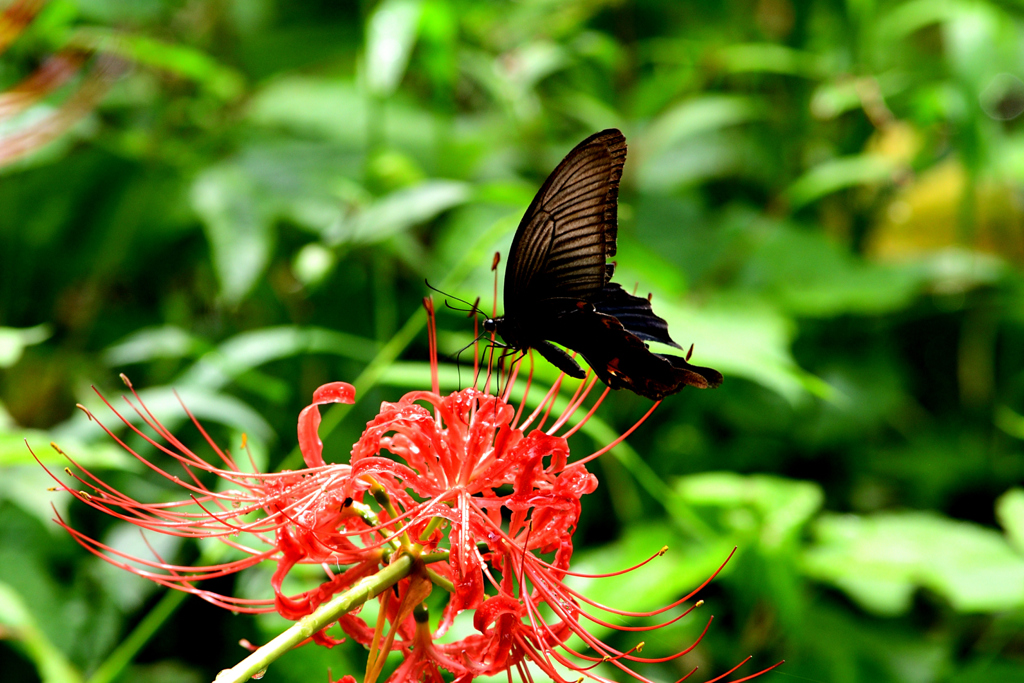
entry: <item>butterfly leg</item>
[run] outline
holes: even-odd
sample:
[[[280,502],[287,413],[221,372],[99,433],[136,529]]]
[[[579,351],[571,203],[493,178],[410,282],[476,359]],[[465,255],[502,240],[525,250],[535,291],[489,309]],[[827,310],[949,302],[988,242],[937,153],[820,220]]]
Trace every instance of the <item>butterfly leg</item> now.
[[[485,337],[487,333],[482,333],[473,340],[460,349],[454,356],[454,360],[456,365],[458,376],[458,382],[459,390],[461,390],[461,369],[460,360],[461,354]],[[475,368],[476,359],[474,359],[474,366]],[[474,383],[476,378],[474,376]],[[452,359],[452,356],[448,357]]]
[[[513,346],[491,338],[488,342],[483,354],[487,360],[486,364],[487,370],[485,382],[489,384],[490,378],[495,368],[495,350],[500,349],[501,353],[497,360],[499,366],[506,356],[510,353],[514,353],[517,349]],[[477,378],[474,376],[474,385],[475,387]]]
[[[543,357],[558,368],[568,376],[578,379],[582,379],[587,375],[580,366],[574,359],[561,349],[546,341],[539,341],[534,344],[533,348]]]
[[[503,398],[508,391],[512,376],[512,367],[518,359],[515,357],[518,355],[520,359],[526,354],[520,355],[520,350],[510,347],[503,351],[498,360],[498,376],[499,378],[497,395]],[[500,382],[501,372],[504,366],[504,360],[509,357],[513,358],[509,364],[509,369],[506,375],[506,384],[504,389],[501,388]]]

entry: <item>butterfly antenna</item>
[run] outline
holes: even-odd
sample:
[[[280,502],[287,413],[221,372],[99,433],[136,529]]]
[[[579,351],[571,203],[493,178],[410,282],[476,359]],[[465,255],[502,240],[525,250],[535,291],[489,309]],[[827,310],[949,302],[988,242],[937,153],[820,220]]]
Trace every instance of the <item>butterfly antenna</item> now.
[[[453,306],[445,299],[445,305],[451,310],[467,313],[467,317],[472,318],[477,314],[484,315],[484,312],[479,307],[480,297],[478,296],[473,304],[470,304],[470,309],[465,309]],[[476,329],[476,324],[474,326]]]
[[[451,305],[446,299],[445,303],[447,307],[453,310],[469,313],[471,315],[478,314],[485,315],[479,308],[479,298],[477,298],[476,303],[471,303],[459,297],[453,295],[431,285],[425,278],[424,282],[428,288],[446,297],[449,297],[467,305],[469,309],[462,309]]]

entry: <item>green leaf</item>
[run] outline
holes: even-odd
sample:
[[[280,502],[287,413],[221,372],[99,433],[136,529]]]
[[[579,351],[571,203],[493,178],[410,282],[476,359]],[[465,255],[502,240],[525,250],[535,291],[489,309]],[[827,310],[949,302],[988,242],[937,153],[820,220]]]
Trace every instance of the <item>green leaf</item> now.
[[[808,171],[794,182],[788,189],[786,193],[792,207],[798,209],[827,195],[847,188],[881,183],[891,181],[899,167],[897,163],[889,158],[872,154],[863,154],[829,160],[818,165]]]
[[[846,74],[837,80],[823,83],[815,90],[810,103],[811,111],[816,118],[827,120],[833,119],[846,112],[861,109],[864,105],[863,93],[866,86],[876,88],[882,97],[891,97],[903,92],[914,83],[908,74],[896,70],[875,76],[866,76],[859,78],[852,78]]]
[[[747,476],[729,472],[710,472],[679,478],[674,488],[686,502],[698,509],[705,508],[716,509],[719,520],[730,531],[724,535],[732,537],[734,531],[746,534],[754,533],[763,547],[768,550],[775,550],[798,539],[803,529],[823,505],[824,496],[820,485],[810,482],[794,481],[778,477],[762,475]]]
[[[116,444],[110,443],[94,444],[71,438],[57,440],[56,435],[42,430],[18,429],[14,430],[0,430],[0,467],[10,467],[20,465],[35,465],[35,460],[29,450],[29,445],[39,460],[49,466],[62,467],[68,464],[66,457],[50,446],[51,442],[56,444],[62,451],[82,465],[91,468],[104,469],[137,470],[134,459]]]
[[[877,32],[882,41],[896,41],[904,38],[917,31],[930,25],[955,20],[963,10],[965,3],[954,0],[912,0],[897,5],[877,23]]]
[[[24,429],[0,430],[0,500],[7,500],[38,519],[51,531],[58,532],[58,527],[49,524],[55,512],[64,515],[71,500],[70,496],[49,490],[59,484],[36,462],[36,458],[55,476],[61,476],[64,468],[72,465],[71,460],[83,467],[93,470],[139,471],[140,466],[130,454],[109,439],[90,443],[83,439],[63,438],[56,433]],[[69,482],[69,486],[76,486],[75,482]]]
[[[277,79],[269,83],[255,93],[249,103],[248,120],[255,124],[266,127],[283,128],[295,133],[328,138],[360,149],[365,143],[368,109],[365,97],[354,84],[343,81],[294,76]]]
[[[642,190],[653,193],[662,193],[707,179],[736,173],[747,174],[757,168],[758,152],[752,149],[750,142],[734,129],[739,125],[764,118],[765,107],[759,100],[744,96],[728,95],[706,95],[682,102],[655,119],[637,138],[633,144],[635,151],[637,182]]]
[[[958,12],[943,23],[944,53],[954,73],[970,84],[977,94],[1000,71],[1017,71],[1019,67],[1019,37],[1014,24],[1015,20],[995,5],[987,3],[962,3]],[[971,112],[976,112],[979,108],[976,103]]]
[[[353,82],[344,80],[290,75],[272,80],[253,95],[248,107],[247,122],[276,131],[285,131],[306,138],[329,140],[350,154],[364,152],[368,143],[368,132],[371,122],[371,109],[366,92]],[[437,121],[431,113],[396,97],[388,101],[385,116],[378,112],[372,113],[374,126],[382,126],[382,133],[389,146],[407,154],[415,152],[418,158],[426,158],[436,153]],[[338,159],[338,153],[329,151],[329,156],[316,162],[318,166],[337,167],[348,177],[356,178],[363,166],[362,157]]]
[[[972,524],[948,519],[932,513],[913,512],[883,514],[867,517],[848,515],[825,515],[814,526],[815,542],[804,554],[803,569],[808,576],[837,586],[867,610],[884,615],[900,615],[910,609],[912,594],[919,588],[927,588],[946,599],[955,610],[962,612],[999,612],[1024,606],[1024,561],[998,532]]]
[[[1018,413],[1006,405],[1001,405],[997,407],[994,419],[995,425],[1005,433],[1018,439],[1024,440],[1024,416]]]
[[[789,348],[795,333],[794,322],[762,300],[737,296],[717,297],[699,306],[684,302],[667,301],[655,294],[654,301],[657,312],[668,321],[670,330],[680,330],[674,334],[675,341],[685,348],[694,344],[692,363],[712,367],[726,375],[743,377],[775,391],[794,404],[806,398],[808,393],[824,398],[835,399],[835,392],[821,380],[798,366]]]
[[[35,665],[38,674],[43,683],[82,683],[83,678],[59,648],[44,635],[34,618],[31,609],[14,589],[5,583],[0,583],[0,624],[6,632],[6,640],[25,654]]]
[[[368,20],[366,44],[366,79],[370,92],[378,96],[385,97],[394,93],[400,83],[407,66],[412,49],[416,39],[421,13],[421,2],[417,0],[384,0],[375,8]]]
[[[549,76],[568,66],[570,62],[566,51],[559,45],[543,39],[525,43],[519,47],[504,54],[496,56],[484,51],[472,49],[464,49],[461,55],[462,69],[498,103],[504,106],[515,118],[525,121],[537,120],[543,110],[537,91],[538,84]]]
[[[224,298],[230,304],[238,303],[258,280],[269,261],[274,239],[271,226],[273,208],[259,191],[252,178],[238,166],[223,165],[206,170],[195,182],[191,195],[192,205],[203,220],[203,225],[210,244],[215,268]]]
[[[522,91],[532,90],[544,79],[567,66],[569,62],[566,52],[559,44],[544,40],[537,40],[528,43],[515,51],[509,60],[504,63],[506,67],[503,71],[504,75]]]
[[[794,49],[786,46],[773,43],[749,43],[732,45],[722,48],[717,55],[726,71],[733,73],[773,73],[815,79],[823,77],[826,73],[826,69],[819,55]]]
[[[166,17],[166,5],[160,0],[141,0],[129,2],[111,2],[107,0],[58,0],[57,5],[68,4],[75,10],[75,18],[87,20],[91,22],[118,25],[127,25],[150,24],[157,22]]]
[[[318,235],[324,235],[338,230],[346,203],[363,201],[367,193],[350,178],[361,163],[361,155],[339,149],[336,145],[276,141],[258,143],[243,148],[239,154],[201,172],[191,187],[191,204],[201,219],[212,251],[213,260],[223,296],[228,303],[237,303],[246,296],[265,270],[275,243],[275,222],[286,218]]]
[[[119,55],[139,64],[156,67],[193,80],[203,85],[213,94],[225,100],[233,100],[239,97],[244,89],[244,81],[239,73],[219,63],[208,55],[190,46],[167,43],[150,37],[97,27],[78,28],[69,41],[73,46]]]
[[[167,534],[142,531],[139,526],[125,521],[117,521],[104,535],[101,540],[110,549],[109,556],[124,561],[129,557],[158,562],[157,558],[171,558],[179,556],[181,549],[185,542],[183,538]],[[123,568],[107,562],[100,562],[95,570],[97,578],[104,584],[106,596],[124,613],[130,613],[141,608],[144,602],[161,588],[157,583]],[[177,490],[176,494],[187,498],[186,492]],[[193,509],[199,515],[202,511],[198,506]]]
[[[905,266],[916,270],[934,292],[959,294],[980,287],[994,285],[1008,276],[1011,270],[1006,262],[1000,256],[954,246],[924,254]]]
[[[628,124],[621,114],[612,106],[599,98],[583,92],[572,91],[563,94],[552,106],[557,108],[564,115],[580,122],[585,129],[597,131],[609,128],[625,128]]]
[[[843,247],[819,232],[779,226],[760,236],[760,241],[745,261],[738,278],[747,288],[763,294],[769,291],[772,299],[788,312],[800,316],[826,317],[846,314],[877,315],[897,311],[907,307],[925,287],[926,278],[921,269],[913,266],[877,264],[857,259]]]
[[[362,337],[324,328],[291,326],[290,325],[264,328],[236,335],[203,356],[177,380],[180,385],[208,389],[220,389],[244,373],[272,361],[303,354],[323,353],[342,356],[362,361],[370,360],[378,351],[375,343]]]
[[[204,341],[179,327],[169,325],[160,327],[144,328],[136,331],[107,348],[103,353],[103,361],[111,366],[117,366],[147,362],[158,359],[193,357],[208,345]]]
[[[736,176],[743,177],[755,177],[760,174],[762,153],[749,140],[735,131],[722,132],[716,131],[704,135],[688,139],[651,157],[638,170],[638,185],[643,191],[653,194],[667,194],[687,189],[713,179]]]
[[[41,324],[30,328],[20,328],[0,327],[0,368],[11,367],[20,360],[25,347],[43,342],[51,336],[52,330],[48,324]]]
[[[1024,489],[1014,488],[1003,494],[996,502],[996,516],[1000,524],[1006,532],[1008,539],[1018,553],[1024,554]]]
[[[409,188],[399,190],[376,201],[351,220],[341,224],[340,229],[329,238],[332,243],[346,243],[367,244],[382,241],[414,226],[431,220],[441,213],[468,201],[471,196],[469,185],[460,182],[441,180],[430,180]]]
[[[727,127],[738,125],[763,118],[765,110],[763,103],[756,99],[744,96],[732,95],[707,95],[700,97],[686,100],[670,109],[653,120],[636,141],[635,145],[646,153],[652,153],[657,150],[664,150],[685,139],[704,134]]]

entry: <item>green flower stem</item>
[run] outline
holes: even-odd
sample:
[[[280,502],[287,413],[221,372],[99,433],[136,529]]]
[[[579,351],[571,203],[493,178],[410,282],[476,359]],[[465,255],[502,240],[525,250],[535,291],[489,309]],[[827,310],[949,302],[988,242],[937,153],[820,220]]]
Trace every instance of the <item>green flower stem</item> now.
[[[432,569],[427,568],[426,573],[429,580],[435,585],[441,588],[450,594],[455,594],[455,589],[454,584],[448,579],[442,576]]]
[[[373,477],[367,477],[372,483],[370,490],[371,494],[375,500],[388,514],[392,520],[396,519],[400,516],[393,504],[386,490]],[[403,531],[400,536],[402,547],[408,552],[414,554],[418,554],[419,550],[419,545],[414,549],[407,532]]]
[[[87,683],[110,683],[118,679],[124,671],[132,662],[137,654],[175,611],[189,594],[176,590],[168,590],[129,635],[117,647],[90,676]]]
[[[432,553],[423,554],[418,557],[423,564],[429,564],[440,561],[446,561],[450,556],[450,551],[442,550]]]
[[[363,521],[372,528],[376,528],[382,537],[385,538],[390,535],[386,529],[381,526],[378,516],[374,513],[370,507],[362,503],[352,501],[351,506],[357,512]],[[392,549],[397,550],[401,547],[399,542],[394,538],[388,542]]]
[[[420,542],[424,542],[428,540],[430,536],[446,519],[442,517],[433,517],[424,530],[419,539]]]
[[[365,504],[353,502],[352,507],[356,509],[365,523],[380,530],[381,535],[385,537],[390,534],[382,527],[376,514]],[[392,518],[396,518],[398,514],[385,490],[375,483],[371,491],[374,498],[389,514]],[[454,586],[451,581],[431,569],[427,568],[426,573],[431,582],[450,593],[454,593]],[[414,555],[421,555],[421,545],[412,543],[404,532],[402,536],[406,551]],[[402,546],[395,538],[389,542],[393,549],[398,549]],[[448,557],[448,551],[443,551],[429,556],[436,556],[440,559]],[[430,523],[440,522],[443,518],[434,518]]]
[[[311,613],[301,619],[232,668],[221,671],[213,683],[242,683],[265,669],[274,661],[300,643],[330,624],[343,614],[351,611],[377,596],[413,572],[418,561],[410,556],[403,554],[373,576],[364,578],[347,590],[338,594]],[[418,560],[425,563],[446,559],[449,553],[426,554]]]

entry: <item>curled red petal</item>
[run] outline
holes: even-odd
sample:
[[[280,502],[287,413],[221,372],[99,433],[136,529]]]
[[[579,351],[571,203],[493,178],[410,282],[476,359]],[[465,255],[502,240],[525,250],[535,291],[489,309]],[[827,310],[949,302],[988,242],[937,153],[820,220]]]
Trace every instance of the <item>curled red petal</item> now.
[[[348,404],[354,403],[356,390],[354,386],[345,382],[337,381],[322,385],[315,390],[313,396],[313,404],[339,403]]]
[[[323,467],[325,463],[322,457],[322,449],[323,445],[318,435],[318,429],[321,419],[318,406],[323,404],[336,403],[353,404],[355,399],[355,388],[350,384],[343,382],[332,382],[319,387],[314,391],[312,403],[301,411],[298,421],[298,443],[306,466],[310,468]]]

